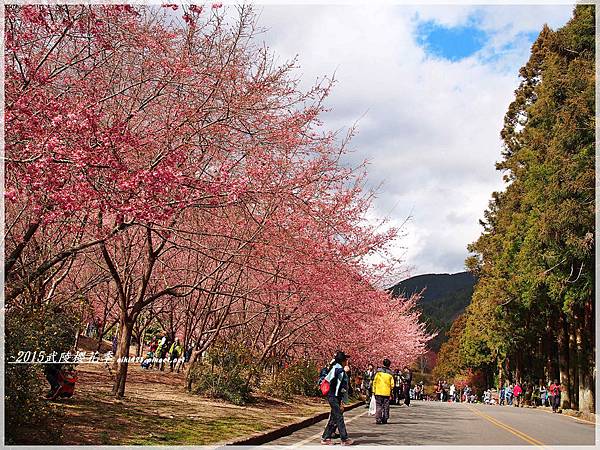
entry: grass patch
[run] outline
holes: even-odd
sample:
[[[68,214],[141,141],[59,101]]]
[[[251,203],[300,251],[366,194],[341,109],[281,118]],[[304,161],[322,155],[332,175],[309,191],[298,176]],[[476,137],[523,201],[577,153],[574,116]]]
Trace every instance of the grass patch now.
[[[177,420],[173,419],[164,420],[160,423],[155,425],[160,425],[160,430],[155,429],[148,436],[136,438],[123,442],[123,444],[130,445],[204,445],[213,443],[266,430],[268,427],[264,424],[251,419],[244,420],[237,417],[228,417],[207,421],[184,419]]]

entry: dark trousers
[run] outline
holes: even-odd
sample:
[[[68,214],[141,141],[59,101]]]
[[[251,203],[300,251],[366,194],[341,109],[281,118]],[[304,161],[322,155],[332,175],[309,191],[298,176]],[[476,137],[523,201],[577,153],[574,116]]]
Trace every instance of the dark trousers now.
[[[390,402],[390,397],[388,396],[375,395],[376,403],[376,413],[375,417],[376,419],[376,423],[385,423],[389,420]]]
[[[60,387],[59,376],[60,369],[50,364],[45,369],[45,375],[47,380],[51,387],[51,391],[55,391]]]
[[[404,402],[408,407],[410,404],[410,385],[407,384],[403,386],[404,394]]]
[[[341,401],[334,397],[328,396],[327,400],[328,400],[331,410],[328,422],[322,435],[322,439],[330,439],[333,435],[336,428],[339,430],[340,436],[342,440],[347,440],[348,436],[344,420],[343,413],[340,406]]]
[[[401,387],[394,387],[393,390],[393,403],[396,404],[400,404],[400,402],[402,395],[402,391]]]
[[[368,409],[371,400],[372,394],[372,387],[368,387],[366,390],[366,406]]]
[[[556,411],[560,409],[560,402],[561,396],[559,395],[555,395],[553,396],[552,397],[552,407],[553,411]]]

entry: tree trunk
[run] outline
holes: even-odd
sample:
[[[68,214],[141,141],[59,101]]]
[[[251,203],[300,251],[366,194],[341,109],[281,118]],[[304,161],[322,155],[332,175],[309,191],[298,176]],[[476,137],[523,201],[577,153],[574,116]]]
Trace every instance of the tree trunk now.
[[[503,363],[502,359],[499,356],[497,360],[498,370],[498,387],[497,385],[498,392],[501,390],[504,384],[504,380]]]
[[[144,342],[145,342],[146,328],[144,328],[141,333],[141,335],[139,345],[139,352],[138,356],[143,356]]]
[[[138,331],[137,335],[135,337],[136,347],[135,356],[137,357],[141,356],[141,350],[142,344],[141,346],[142,340],[142,332]]]
[[[81,331],[80,327],[78,327],[75,335],[74,346],[72,347],[76,350],[77,350],[79,342],[80,334],[81,336]]]
[[[594,412],[594,378],[593,374],[595,371],[594,354],[595,356],[594,340],[595,336],[593,310],[593,302],[587,302],[584,307],[583,316],[577,325],[577,335],[576,340],[579,359],[579,374],[578,384],[579,392],[579,400],[578,405],[580,411],[589,412]]]
[[[115,371],[115,381],[113,385],[112,393],[118,398],[122,398],[124,395],[128,366],[128,362],[133,326],[135,319],[129,318],[122,318],[120,322],[119,332],[117,346],[117,351],[115,357],[116,362]]]
[[[576,325],[579,319],[576,315],[568,322],[569,338],[569,377],[571,382],[570,391],[570,408],[574,410],[578,410],[578,395],[579,389],[578,384],[579,378],[578,374],[579,362],[579,355],[577,349]]]
[[[551,322],[551,318],[548,318],[547,322],[545,340],[545,345],[544,349],[545,353],[545,374],[544,383],[550,383],[557,377],[556,370],[554,363],[554,355],[556,354],[555,347],[555,336],[552,329]]]
[[[568,329],[565,315],[561,312],[559,317],[558,328],[559,358],[559,362],[560,382],[564,389],[561,394],[561,408],[566,409],[570,407],[570,390],[571,386],[569,374],[569,352]]]
[[[201,350],[195,350],[197,349],[193,350],[189,360],[188,364],[186,364],[185,374],[186,384],[186,390],[191,391],[192,385],[192,380],[190,376],[191,369],[197,364],[197,360],[198,360],[202,352]]]

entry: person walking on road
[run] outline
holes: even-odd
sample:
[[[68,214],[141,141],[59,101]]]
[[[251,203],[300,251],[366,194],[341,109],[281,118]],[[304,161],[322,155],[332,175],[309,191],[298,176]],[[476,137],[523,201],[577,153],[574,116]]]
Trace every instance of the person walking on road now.
[[[399,405],[402,398],[403,393],[402,389],[403,383],[403,377],[399,369],[395,370],[393,375],[394,379],[394,385],[392,399],[391,404]]]
[[[409,368],[408,366],[404,366],[403,388],[404,396],[404,402],[407,407],[410,406],[410,390],[412,382],[412,373]]]
[[[377,370],[373,383],[373,394],[375,395],[376,403],[376,413],[375,415],[377,424],[386,424],[389,418],[390,399],[395,385],[393,373],[390,369],[391,363],[387,358],[383,360],[383,367]]]
[[[342,401],[344,398],[344,394],[348,392],[347,377],[343,367],[347,365],[348,355],[341,351],[337,351],[334,359],[335,363],[325,378],[330,383],[329,391],[327,395],[327,399],[331,409],[329,419],[321,438],[321,444],[326,445],[333,445],[332,437],[336,428],[339,432],[342,445],[352,445],[353,441],[348,436],[344,420],[343,413],[344,409]]]
[[[560,384],[557,379],[555,379],[553,384],[549,386],[549,390],[552,397],[552,412],[554,413],[559,412],[560,406],[561,392],[561,388]]]
[[[362,387],[366,394],[366,407],[368,408],[371,400],[372,392],[372,383],[375,375],[375,371],[373,365],[369,364],[367,369],[364,373],[362,383]]]

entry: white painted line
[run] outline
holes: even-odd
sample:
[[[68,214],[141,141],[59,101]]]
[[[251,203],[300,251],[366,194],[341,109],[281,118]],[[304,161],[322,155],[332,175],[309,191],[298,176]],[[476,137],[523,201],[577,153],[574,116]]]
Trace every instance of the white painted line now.
[[[597,423],[588,420],[566,414],[561,414],[556,414],[554,415],[559,415],[564,417],[568,417],[576,421],[584,423],[589,424],[595,425]],[[543,410],[542,410],[540,411],[551,414],[553,413],[551,411]]]
[[[316,434],[297,443],[290,446],[285,446],[288,448],[296,448],[300,446],[304,445],[322,436],[322,432]],[[368,413],[368,409],[359,414],[350,418],[347,420],[345,420],[346,425],[347,424],[358,418],[363,416]]]

